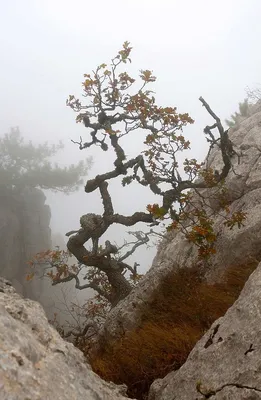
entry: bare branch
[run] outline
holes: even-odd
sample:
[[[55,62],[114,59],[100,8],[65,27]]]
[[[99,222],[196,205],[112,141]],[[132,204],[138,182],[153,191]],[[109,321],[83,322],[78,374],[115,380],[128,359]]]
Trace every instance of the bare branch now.
[[[98,327],[96,323],[93,321],[91,321],[87,323],[84,328],[81,332],[76,332],[78,331],[72,330],[68,331],[67,333],[62,336],[65,338],[69,338],[67,337],[73,336],[78,338],[81,337],[86,336],[87,333],[90,328],[93,328],[96,332],[98,331]]]
[[[129,251],[128,251],[122,256],[117,260],[122,261],[123,261],[127,258],[132,254],[134,253],[137,248],[149,242],[150,238],[149,237],[150,232],[146,233],[145,233],[141,231],[137,231],[135,232],[127,232],[130,234],[134,235],[137,239],[137,240]]]
[[[54,286],[61,283],[65,283],[75,279],[75,288],[79,290],[83,290],[89,288],[93,289],[94,290],[109,301],[111,300],[111,297],[97,285],[93,282],[89,282],[88,284],[81,285],[80,282],[79,278],[77,274],[69,273],[70,274],[66,277],[62,278],[55,278],[52,283],[52,286]]]
[[[228,174],[231,168],[231,157],[235,154],[232,143],[228,137],[228,130],[224,131],[224,129],[221,123],[219,118],[216,115],[211,109],[210,107],[202,97],[199,98],[199,99],[212,117],[216,120],[216,124],[213,125],[214,128],[217,127],[219,131],[220,137],[220,146],[223,160],[224,164],[222,171],[219,175],[219,182],[225,178]],[[212,128],[213,127],[207,127],[208,129],[208,135]]]
[[[111,171],[101,175],[97,175],[94,179],[90,180],[87,181],[85,188],[85,192],[88,193],[92,192],[97,189],[100,185],[100,184],[106,180],[112,179],[118,177],[118,176],[126,173],[129,168],[133,168],[140,161],[142,157],[141,154],[134,159],[132,159],[121,165],[121,169],[117,168]]]

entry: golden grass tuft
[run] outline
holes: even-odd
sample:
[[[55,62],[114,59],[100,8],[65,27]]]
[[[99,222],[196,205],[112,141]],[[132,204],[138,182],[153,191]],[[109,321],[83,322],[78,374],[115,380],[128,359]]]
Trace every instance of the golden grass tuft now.
[[[113,343],[109,343],[97,354],[91,357],[91,364],[95,372],[104,379],[119,384],[125,383],[128,387],[128,396],[140,399],[145,399],[151,384],[155,379],[164,377],[169,372],[177,369],[185,362],[188,355],[196,343],[209,328],[216,319],[222,316],[238,297],[246,281],[258,264],[258,260],[239,266],[232,266],[225,272],[221,282],[211,285],[205,282],[198,268],[186,269],[180,269],[164,280],[156,292],[154,299],[149,306],[138,329],[130,332],[121,339]]]

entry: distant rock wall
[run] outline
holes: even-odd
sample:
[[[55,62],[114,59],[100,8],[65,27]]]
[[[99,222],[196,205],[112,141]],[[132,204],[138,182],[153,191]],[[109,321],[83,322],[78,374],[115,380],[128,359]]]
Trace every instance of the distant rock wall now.
[[[28,272],[28,262],[32,256],[38,252],[50,249],[52,245],[50,224],[51,214],[50,207],[45,204],[46,197],[41,190],[33,188],[20,190],[1,188],[0,195],[0,275],[11,281],[18,292],[24,296],[36,300],[40,300],[43,293],[44,281],[36,278],[30,284],[25,279]]]

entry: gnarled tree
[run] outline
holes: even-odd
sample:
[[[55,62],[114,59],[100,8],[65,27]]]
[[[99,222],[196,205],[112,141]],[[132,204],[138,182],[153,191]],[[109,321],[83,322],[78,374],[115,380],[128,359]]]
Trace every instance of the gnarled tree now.
[[[171,220],[170,229],[180,227],[189,239],[199,246],[200,256],[204,257],[214,252],[215,235],[209,215],[202,209],[191,207],[191,197],[188,189],[210,188],[222,186],[231,168],[231,158],[234,154],[232,144],[218,117],[201,96],[199,100],[214,120],[214,124],[206,127],[204,131],[211,148],[215,145],[219,146],[223,161],[223,168],[219,171],[214,171],[193,159],[186,159],[181,169],[178,160],[178,154],[190,148],[190,142],[185,139],[182,132],[185,126],[194,122],[188,114],[178,113],[176,107],[162,107],[157,105],[152,91],[146,87],[156,79],[150,70],[141,70],[140,74],[141,84],[135,95],[129,93],[136,82],[127,72],[121,70],[122,65],[128,63],[131,50],[129,43],[125,42],[122,48],[109,66],[102,64],[91,74],[85,74],[83,85],[84,96],[88,101],[85,105],[71,94],[66,104],[77,113],[77,122],[84,124],[90,136],[90,140],[85,142],[81,139],[77,142],[81,150],[87,149],[94,145],[100,147],[102,151],[108,151],[110,147],[115,153],[114,169],[87,181],[85,188],[86,194],[98,190],[101,196],[104,210],[103,215],[88,213],[80,218],[81,229],[66,233],[70,237],[67,246],[69,251],[77,258],[79,265],[74,271],[69,268],[63,269],[51,278],[55,284],[75,279],[78,290],[91,287],[104,296],[114,306],[129,294],[132,289],[130,282],[124,275],[124,271],[129,270],[134,276],[137,271],[125,262],[126,257],[117,257],[118,249],[107,240],[103,249],[99,245],[100,238],[112,224],[119,224],[129,227],[141,222],[150,226],[157,225],[163,220]],[[114,209],[109,191],[109,180],[123,176],[122,182],[123,186],[135,181],[148,188],[161,199],[161,204],[148,205],[146,211],[139,211],[127,216],[118,214]],[[125,136],[136,130],[144,131],[145,150],[134,158],[127,159],[122,142]],[[89,282],[84,285],[80,284],[79,273],[83,266],[94,268],[106,276],[109,287],[106,293],[89,277]],[[243,213],[238,213],[231,222],[231,226],[236,223],[241,224],[244,217]],[[190,206],[190,225],[184,224]],[[85,244],[91,240],[92,245],[91,251],[86,249]],[[215,128],[218,132],[218,138],[212,133]]]

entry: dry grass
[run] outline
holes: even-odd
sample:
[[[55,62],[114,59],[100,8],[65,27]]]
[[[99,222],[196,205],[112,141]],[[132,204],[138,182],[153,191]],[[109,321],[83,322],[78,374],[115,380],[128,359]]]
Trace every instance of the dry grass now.
[[[179,368],[185,361],[188,355],[196,343],[216,319],[223,315],[238,297],[246,281],[257,265],[258,261],[238,266],[231,266],[224,275],[221,283],[210,285],[205,282],[197,268],[189,269],[181,269],[165,280],[155,294],[155,298],[148,308],[140,327],[114,343],[110,343],[98,354],[91,358],[91,363],[94,371],[104,379],[112,381],[119,384],[123,383],[127,384],[129,396],[141,399],[146,398],[150,385],[155,379],[164,377],[169,372]]]

